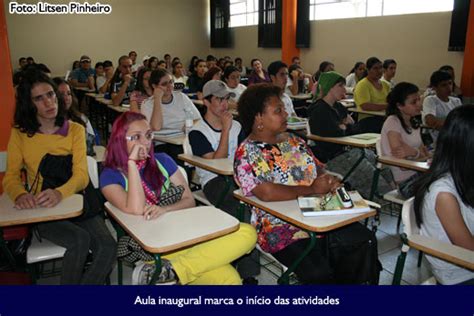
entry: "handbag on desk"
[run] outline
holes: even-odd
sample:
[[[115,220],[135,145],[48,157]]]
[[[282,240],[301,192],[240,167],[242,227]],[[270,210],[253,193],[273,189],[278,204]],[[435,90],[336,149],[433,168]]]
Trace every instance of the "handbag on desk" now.
[[[49,189],[54,189],[63,185],[71,178],[73,165],[72,160],[72,154],[68,155],[54,155],[47,153],[42,159],[40,163],[34,180],[30,188],[29,192],[40,192]],[[99,214],[104,214],[104,207],[99,192],[95,189],[89,180],[87,187],[83,190],[76,193],[83,195],[84,199],[83,204],[83,214],[80,216],[74,219],[74,221],[80,221],[91,218]],[[40,174],[43,179],[41,190],[38,190]]]

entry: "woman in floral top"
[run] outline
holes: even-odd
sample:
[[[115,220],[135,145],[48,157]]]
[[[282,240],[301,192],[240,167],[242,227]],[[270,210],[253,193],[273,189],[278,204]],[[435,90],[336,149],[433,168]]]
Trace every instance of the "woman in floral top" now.
[[[269,84],[257,84],[248,88],[241,96],[238,103],[238,109],[244,131],[250,136],[239,146],[235,155],[234,168],[235,179],[246,196],[253,195],[264,201],[278,201],[295,199],[299,196],[318,193],[322,195],[340,186],[339,180],[325,173],[320,162],[313,155],[311,151],[303,140],[286,132],[288,116],[280,99],[281,89]],[[257,229],[259,246],[265,251],[273,254],[279,261],[288,266],[301,254],[309,241],[307,233],[259,209],[253,208],[252,223]],[[321,264],[321,255],[318,249],[314,249],[295,270],[300,280],[304,283],[327,283],[332,281],[330,277],[317,273],[326,269],[314,269]]]

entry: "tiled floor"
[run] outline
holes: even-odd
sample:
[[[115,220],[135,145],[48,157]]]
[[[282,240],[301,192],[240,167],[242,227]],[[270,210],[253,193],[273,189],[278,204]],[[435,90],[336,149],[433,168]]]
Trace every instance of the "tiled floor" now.
[[[391,285],[398,255],[400,254],[401,242],[396,226],[397,222],[397,212],[392,215],[386,213],[382,213],[380,219],[380,224],[377,232],[379,260],[381,261],[383,268],[380,277],[379,285]],[[417,268],[418,251],[414,250],[410,250],[407,256],[405,267],[402,278],[402,285],[414,285],[419,284],[431,277],[432,275],[426,265],[426,260],[423,259],[421,268]],[[257,277],[260,285],[277,285],[277,277],[281,272],[276,264],[265,266],[269,269],[262,268],[261,274]],[[41,278],[37,284],[59,284],[59,276],[55,277]],[[124,284],[131,284],[131,280],[132,268],[124,265]],[[111,274],[111,284],[117,284],[116,266]],[[265,265],[269,261],[262,257],[260,262]],[[402,227],[400,227],[400,232],[402,231]]]

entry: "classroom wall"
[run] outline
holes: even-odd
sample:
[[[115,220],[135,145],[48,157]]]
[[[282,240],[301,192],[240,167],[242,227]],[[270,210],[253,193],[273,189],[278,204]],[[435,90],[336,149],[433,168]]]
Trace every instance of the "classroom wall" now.
[[[169,53],[173,56],[178,56],[187,64],[194,53],[203,56],[207,54],[209,49],[207,0],[100,0],[101,4],[111,4],[113,13],[106,15],[14,15],[8,13],[8,0],[4,0],[13,69],[17,68],[18,59],[22,56],[33,56],[37,62],[45,63],[50,67],[54,75],[64,75],[71,67],[73,61],[78,59],[83,54],[89,55],[94,63],[106,59],[110,59],[116,64],[119,57],[123,54],[127,54],[131,50],[137,51],[138,55],[137,62],[141,62],[142,57],[146,54],[154,55],[162,59],[165,53]],[[69,0],[56,0],[52,3],[69,3]],[[36,1],[18,1],[22,3],[36,3]]]
[[[368,57],[376,56],[380,59],[394,58],[398,63],[398,70],[395,82],[406,81],[413,82],[421,88],[425,87],[433,70],[444,64],[450,64],[454,67],[457,74],[456,80],[459,85],[463,59],[463,52],[447,52],[451,16],[451,12],[391,16],[317,21],[311,22],[311,49],[301,49],[301,59],[306,71],[314,73],[322,60],[329,60],[335,63],[336,70],[346,75],[357,60],[365,61]],[[281,51],[277,49],[263,49],[257,47],[257,26],[233,28],[234,47],[230,49],[211,49],[212,53],[218,56],[230,55],[232,57],[241,56],[247,66],[253,56],[257,56],[263,60],[265,65],[274,60],[281,59]]]

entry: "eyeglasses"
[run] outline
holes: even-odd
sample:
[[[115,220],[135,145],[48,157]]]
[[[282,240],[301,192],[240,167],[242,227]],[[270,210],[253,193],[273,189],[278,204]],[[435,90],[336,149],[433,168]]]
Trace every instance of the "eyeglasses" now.
[[[129,141],[136,141],[140,140],[141,141],[145,139],[145,140],[149,141],[153,139],[153,132],[151,131],[149,131],[144,134],[142,133],[136,133],[132,135],[129,135],[125,136],[125,139]]]
[[[43,102],[47,99],[52,99],[56,97],[56,95],[54,91],[50,91],[46,93],[41,95],[32,97],[33,102]]]
[[[165,87],[167,87],[169,85],[174,85],[174,80],[170,80],[165,82],[160,83],[160,86]]]

